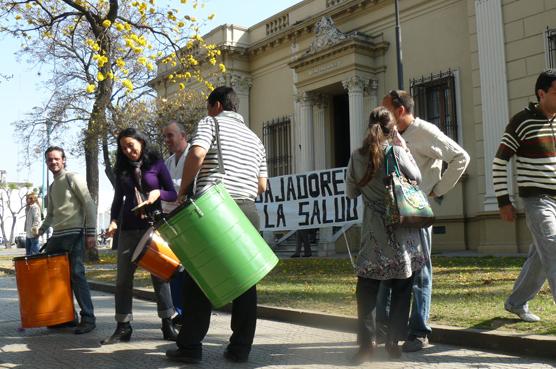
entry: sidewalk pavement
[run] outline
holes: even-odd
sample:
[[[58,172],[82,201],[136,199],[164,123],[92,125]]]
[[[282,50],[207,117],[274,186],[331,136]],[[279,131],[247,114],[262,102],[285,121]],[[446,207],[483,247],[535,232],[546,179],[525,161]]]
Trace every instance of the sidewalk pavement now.
[[[3,275],[0,279],[0,368],[50,369],[69,368],[124,368],[129,369],[189,367],[189,365],[177,365],[166,360],[164,351],[176,347],[174,343],[161,340],[160,321],[156,316],[156,306],[152,302],[134,299],[134,330],[131,342],[105,346],[100,346],[99,341],[111,334],[115,326],[114,316],[113,295],[96,291],[92,292],[97,320],[97,329],[88,334],[77,336],[70,330],[50,330],[43,328],[20,330],[18,298],[14,275]],[[225,362],[222,355],[230,334],[230,316],[223,312],[214,312],[211,327],[205,341],[203,362],[192,367],[217,369],[226,368],[310,368],[321,369],[349,367],[349,359],[355,351],[355,334],[346,333],[263,319],[259,319],[255,341],[249,362],[241,364]],[[389,361],[382,348],[378,348],[373,362],[363,364],[358,367],[375,369],[430,368],[455,369],[471,368],[508,369],[546,369],[556,367],[556,360],[529,358],[498,354],[439,344],[435,344],[431,347],[418,353],[404,354],[400,360]]]

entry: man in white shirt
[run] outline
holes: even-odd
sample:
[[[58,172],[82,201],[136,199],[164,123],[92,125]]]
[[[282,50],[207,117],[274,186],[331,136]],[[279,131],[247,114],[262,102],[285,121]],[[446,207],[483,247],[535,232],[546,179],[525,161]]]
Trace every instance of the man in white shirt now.
[[[176,191],[179,191],[184,167],[185,159],[189,150],[189,145],[187,141],[187,132],[182,124],[175,121],[170,121],[163,129],[164,142],[168,150],[172,155],[165,160],[165,164],[169,171]],[[171,294],[174,307],[178,315],[173,320],[175,324],[181,325],[181,319],[183,308],[183,302],[182,293],[184,272],[182,271],[175,274],[170,283]],[[179,205],[179,201],[171,202],[161,201],[162,209],[165,214],[172,212]]]
[[[165,164],[169,171],[176,191],[179,191],[182,177],[185,159],[189,150],[189,145],[187,141],[187,133],[184,126],[182,124],[175,121],[170,121],[163,129],[164,142],[168,149],[168,150],[172,155],[165,160]],[[176,208],[179,204],[177,201],[170,203],[162,201],[162,211],[167,214]]]
[[[384,97],[382,105],[391,111],[396,120],[396,127],[404,140],[422,174],[421,189],[432,198],[440,198],[455,186],[469,164],[470,158],[466,151],[444,133],[435,125],[414,116],[414,99],[408,92],[400,90],[392,90]],[[407,352],[418,351],[427,346],[431,329],[428,323],[432,291],[432,266],[430,258],[432,227],[423,230],[422,237],[425,244],[423,250],[428,252],[428,262],[420,271],[414,274],[412,311],[410,316],[408,340],[403,344],[402,351]],[[377,320],[384,312],[377,306]]]

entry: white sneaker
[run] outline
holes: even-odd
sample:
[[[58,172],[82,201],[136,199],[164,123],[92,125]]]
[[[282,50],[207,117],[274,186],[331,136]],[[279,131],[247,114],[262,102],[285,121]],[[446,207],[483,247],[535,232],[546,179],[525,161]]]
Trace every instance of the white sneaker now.
[[[518,315],[518,317],[522,320],[526,322],[537,322],[542,321],[540,317],[532,313],[527,310],[513,308],[513,307],[507,304],[504,305],[505,310],[511,313]]]

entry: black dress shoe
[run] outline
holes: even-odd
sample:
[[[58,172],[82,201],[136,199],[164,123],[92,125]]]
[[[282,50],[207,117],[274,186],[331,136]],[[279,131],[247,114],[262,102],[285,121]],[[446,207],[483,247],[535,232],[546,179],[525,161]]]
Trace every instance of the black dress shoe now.
[[[171,361],[181,362],[185,363],[194,364],[200,363],[202,359],[202,353],[194,353],[188,350],[177,348],[179,349],[172,349],[166,351],[166,357]]]
[[[182,320],[183,316],[181,315],[176,315],[172,320],[173,323],[175,328],[179,331],[180,330],[182,325],[183,325],[183,321]]]
[[[241,355],[236,352],[232,351],[233,350],[226,349],[223,354],[224,358],[228,361],[238,363],[243,363],[248,361],[248,354],[246,355]]]
[[[386,342],[385,347],[387,352],[390,357],[396,359],[401,357],[402,353],[401,347],[399,346],[397,341],[389,341],[391,342]]]
[[[293,255],[292,253],[291,258],[296,258],[300,257],[300,254],[296,253],[294,254]]]
[[[164,340],[172,341],[176,341],[179,333],[174,324],[171,318],[165,318],[163,319],[162,320],[162,327],[161,329],[163,333],[163,336]]]
[[[375,341],[371,341],[371,343],[367,346],[365,346],[359,347],[358,351],[355,354],[351,359],[351,364],[356,365],[362,364],[363,363],[369,361],[372,357],[376,348],[376,343]]]
[[[130,341],[132,330],[131,326],[129,322],[125,323],[118,323],[116,329],[113,334],[109,337],[105,339],[100,342],[102,345],[113,344],[120,342],[126,342]]]
[[[86,321],[81,321],[74,331],[75,334],[83,334],[88,333],[95,329],[96,327],[95,323],[94,322]]]

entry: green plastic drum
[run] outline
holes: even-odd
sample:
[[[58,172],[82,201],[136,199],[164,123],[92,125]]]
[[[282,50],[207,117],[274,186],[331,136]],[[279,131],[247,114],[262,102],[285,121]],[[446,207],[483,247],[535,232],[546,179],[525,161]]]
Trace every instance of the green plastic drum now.
[[[159,232],[168,243],[183,265],[216,309],[223,306],[242,294],[258,282],[277,265],[278,259],[274,253],[228,193],[222,183],[211,187],[197,199],[171,213],[168,219],[157,224]]]

